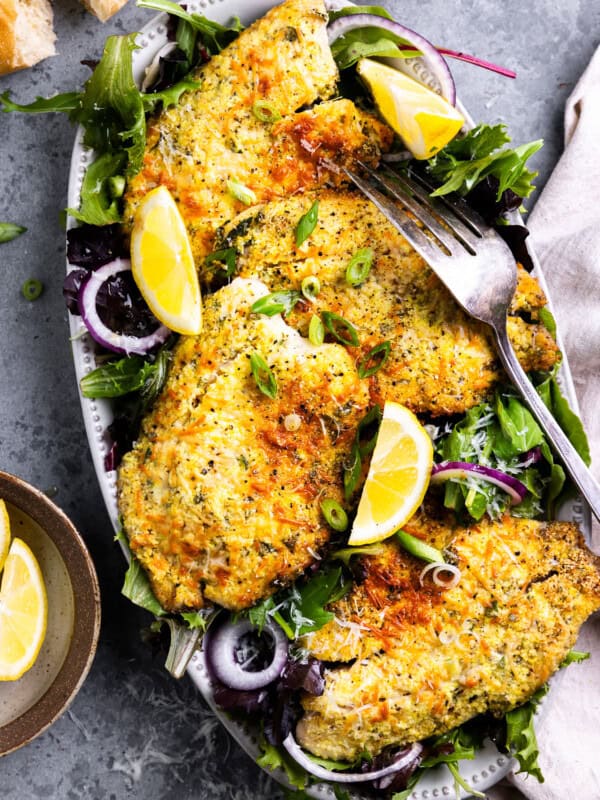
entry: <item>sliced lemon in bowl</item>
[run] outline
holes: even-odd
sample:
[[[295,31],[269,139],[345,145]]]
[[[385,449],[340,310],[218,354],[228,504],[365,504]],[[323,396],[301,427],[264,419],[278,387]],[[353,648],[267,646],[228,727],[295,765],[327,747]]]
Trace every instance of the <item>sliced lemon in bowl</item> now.
[[[7,509],[4,500],[0,499],[0,572],[1,572],[9,551],[11,535],[10,530],[10,522]]]
[[[374,101],[382,117],[402,139],[406,147],[416,159],[426,159],[431,157],[449,143],[460,130],[465,121],[459,111],[445,99],[424,85],[395,69],[375,60],[364,58],[357,63],[357,71],[371,92]]]
[[[433,459],[433,447],[430,437],[415,415],[407,408],[395,402],[386,401],[376,443],[348,543],[352,546],[360,546],[381,541],[391,535],[410,519],[421,504],[429,483]]]
[[[0,588],[0,681],[18,680],[35,662],[45,637],[47,622],[47,599],[43,576],[37,560],[28,545],[19,538],[13,538],[5,563]]]
[[[131,262],[133,277],[144,299],[157,319],[172,330],[185,335],[198,335],[202,327],[201,293],[188,233],[174,198],[165,186],[158,186],[145,195],[138,207],[131,235]]]

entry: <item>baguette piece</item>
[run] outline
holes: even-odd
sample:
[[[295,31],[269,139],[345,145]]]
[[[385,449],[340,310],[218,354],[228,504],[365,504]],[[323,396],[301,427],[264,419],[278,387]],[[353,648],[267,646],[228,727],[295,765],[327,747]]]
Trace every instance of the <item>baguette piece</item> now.
[[[0,76],[30,66],[56,53],[54,43],[56,38],[53,28],[53,13],[49,0],[0,0]]]
[[[83,5],[94,15],[101,21],[104,22],[112,16],[126,4],[127,0],[82,0]]]

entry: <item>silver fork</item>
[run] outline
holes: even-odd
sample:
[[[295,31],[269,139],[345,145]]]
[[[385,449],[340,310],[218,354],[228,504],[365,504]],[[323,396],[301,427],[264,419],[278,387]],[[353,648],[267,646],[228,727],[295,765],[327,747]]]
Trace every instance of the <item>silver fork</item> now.
[[[595,517],[600,521],[600,486],[543,402],[518,361],[507,333],[507,314],[516,288],[517,276],[516,262],[509,248],[500,236],[463,202],[430,197],[431,188],[421,176],[409,177],[386,168],[375,171],[359,162],[361,173],[345,168],[346,175],[380,210],[429,265],[468,314],[490,326],[494,332],[499,357],[508,375],[552,444],[572,479],[589,504]],[[422,229],[405,211],[409,211],[423,224]]]

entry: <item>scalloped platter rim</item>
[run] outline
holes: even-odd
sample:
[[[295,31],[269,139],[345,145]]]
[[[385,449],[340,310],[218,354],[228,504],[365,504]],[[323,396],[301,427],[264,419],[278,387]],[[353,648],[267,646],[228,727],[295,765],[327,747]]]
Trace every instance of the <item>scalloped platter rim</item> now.
[[[104,461],[111,444],[108,428],[112,420],[112,409],[109,401],[88,399],[80,395],[84,424],[94,467],[103,498],[114,530],[119,531],[117,503],[116,471],[105,471]],[[188,674],[205,700],[227,730],[255,762],[260,754],[257,731],[232,719],[215,705],[202,648],[194,653],[188,667]],[[474,790],[484,791],[503,778],[516,764],[511,758],[499,752],[491,742],[487,742],[472,761],[461,761],[461,775]],[[271,0],[191,0],[188,9],[205,15],[223,24],[236,15],[247,25],[278,3]],[[161,13],[141,29],[137,42],[140,48],[133,52],[134,77],[140,84],[145,70],[157,52],[167,41],[166,16]],[[77,381],[96,367],[94,346],[79,317],[69,315],[72,349]],[[431,800],[457,797],[451,773],[439,766],[423,777],[410,796],[410,800]],[[83,178],[94,153],[83,145],[83,129],[78,129],[74,143],[68,186],[68,207],[78,207]],[[588,540],[591,526],[589,507],[579,497],[561,508],[560,518],[577,521]],[[560,378],[562,387],[573,407],[577,410],[573,384],[567,365],[564,360]],[[330,800],[335,798],[333,790],[327,784],[315,784],[306,790],[311,797]],[[536,275],[547,295],[545,282],[534,253],[528,248],[534,264]],[[283,785],[291,786],[282,770],[274,770],[270,775]],[[335,0],[335,7],[349,4],[344,0]],[[362,794],[355,792],[351,796],[356,800],[361,800]],[[68,228],[76,224],[74,218],[68,218]],[[460,798],[469,794],[460,788]],[[516,211],[514,222],[522,221]],[[67,271],[74,268],[67,263]]]

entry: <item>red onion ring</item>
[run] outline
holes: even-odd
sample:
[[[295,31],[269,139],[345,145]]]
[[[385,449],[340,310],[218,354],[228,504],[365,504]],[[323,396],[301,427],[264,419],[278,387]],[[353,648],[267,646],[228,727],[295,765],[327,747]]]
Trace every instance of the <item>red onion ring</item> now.
[[[140,337],[116,333],[106,326],[99,316],[96,304],[97,295],[101,287],[108,279],[121,272],[131,271],[130,260],[118,258],[90,273],[81,285],[78,298],[79,310],[83,321],[93,339],[105,348],[117,353],[143,355],[165,342],[171,334],[171,330],[162,324],[148,336]]]
[[[287,662],[288,656],[287,638],[280,626],[273,622],[266,622],[262,630],[272,638],[274,649],[273,658],[270,664],[262,670],[254,672],[246,669],[236,659],[236,646],[243,636],[257,628],[247,619],[241,619],[236,622],[227,621],[206,639],[206,654],[215,677],[222,683],[232,689],[243,691],[259,689],[273,682],[281,673]]]
[[[524,499],[527,493],[527,488],[521,481],[506,473],[493,468],[468,462],[442,462],[432,467],[431,483],[438,483],[455,478],[465,479],[472,476],[491,483],[498,486],[509,495],[512,505],[516,505]]]
[[[433,44],[416,32],[394,21],[378,15],[365,13],[357,13],[340,17],[328,25],[328,39],[330,45],[339,37],[352,30],[364,27],[375,27],[387,30],[407,42],[422,54],[422,58],[394,59],[394,67],[441,95],[454,106],[456,102],[456,88],[451,72],[445,60]]]
[[[338,772],[327,769],[315,763],[302,749],[291,732],[283,742],[283,746],[292,758],[309,773],[322,780],[340,783],[355,783],[376,780],[399,771],[405,767],[422,752],[423,746],[419,743],[412,744],[406,753],[387,766],[383,768],[369,772],[358,773]]]

